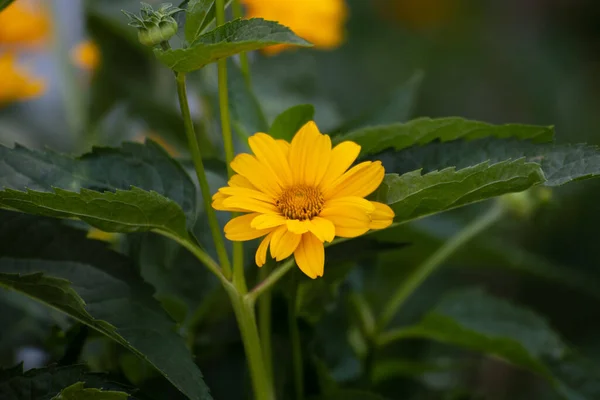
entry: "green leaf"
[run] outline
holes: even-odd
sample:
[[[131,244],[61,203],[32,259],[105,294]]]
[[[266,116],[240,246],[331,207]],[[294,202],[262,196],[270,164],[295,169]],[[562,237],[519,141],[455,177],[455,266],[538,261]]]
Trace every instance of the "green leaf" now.
[[[424,175],[418,170],[401,175],[391,174],[386,175],[382,184],[374,194],[373,199],[390,205],[396,214],[395,222],[403,222],[468,204],[513,192],[520,192],[545,181],[539,165],[521,159],[514,161],[506,161],[494,164],[487,162],[457,171],[453,168],[449,168]]]
[[[158,49],[153,50],[158,59],[170,68],[177,72],[189,72],[199,69],[212,62],[243,52],[256,50],[276,44],[284,44],[308,47],[310,43],[298,37],[288,28],[273,21],[269,21],[259,18],[252,19],[240,19],[229,22],[201,36],[187,48],[166,50]]]
[[[117,383],[108,381],[104,374],[94,373],[89,373],[84,365],[79,365],[60,367],[53,366],[48,368],[34,369],[23,372],[23,365],[20,364],[12,368],[6,369],[0,369],[0,397],[4,400],[49,400],[59,393],[63,388],[79,382],[91,388],[120,391],[123,395],[115,399],[121,398],[126,399],[127,394],[123,392],[129,389]]]
[[[259,101],[246,80],[237,64],[232,60],[228,60],[227,64],[228,68],[228,84],[229,103],[231,114],[231,119],[233,127],[238,135],[245,140],[251,135],[257,132],[267,132],[268,125]]]
[[[335,137],[336,142],[347,140],[353,141],[362,146],[361,152],[362,156],[378,153],[389,148],[399,150],[416,145],[423,145],[437,140],[444,142],[460,139],[472,140],[486,137],[530,139],[538,143],[552,141],[554,134],[554,127],[546,127],[514,124],[502,125],[493,125],[482,122],[466,120],[461,118],[452,117],[435,119],[427,118],[421,118],[405,123],[363,128]]]
[[[374,393],[367,392],[358,390],[338,390],[336,391],[329,392],[325,395],[321,396],[310,397],[309,400],[386,400],[386,398]]]
[[[393,171],[410,170],[416,165],[427,170],[434,170],[444,168],[451,165],[458,169],[485,161],[496,162],[524,157],[530,162],[538,163],[541,167],[546,178],[545,186],[558,186],[572,181],[590,178],[600,175],[600,149],[596,146],[582,144],[568,145],[544,144],[535,144],[528,141],[506,140],[488,138],[471,142],[435,143],[419,148],[412,149],[401,152],[389,157],[383,157],[384,164],[389,166]]]
[[[194,42],[201,34],[204,23],[208,16],[209,11],[214,7],[215,0],[189,0],[186,10],[186,19],[184,28],[186,40],[190,43]]]
[[[12,149],[0,145],[0,187],[23,191],[27,189],[49,191],[56,187],[72,191],[79,191],[84,188],[100,192],[122,190],[128,190],[133,186],[149,191],[154,191],[178,203],[185,213],[190,225],[194,222],[197,210],[196,187],[181,165],[169,156],[167,152],[154,142],[148,140],[145,144],[131,143],[124,143],[121,148],[94,148],[92,152],[75,158],[48,151],[43,152],[30,150],[18,145]]]
[[[142,280],[130,260],[108,249],[105,243],[86,239],[85,232],[64,225],[58,220],[35,217],[24,214],[0,211],[0,285],[19,292],[65,313],[112,339],[155,367],[160,372],[180,391],[193,400],[210,399],[209,391],[182,338],[176,333],[175,325],[153,297],[153,289]],[[69,384],[82,380],[78,379]]]
[[[84,382],[78,382],[64,389],[56,396],[51,400],[125,400],[129,398],[128,393],[113,391],[107,391],[94,388],[84,388]]]
[[[282,139],[290,142],[298,130],[308,122],[314,119],[315,110],[313,105],[307,104],[302,104],[290,108],[278,115],[275,119],[269,130],[269,134],[276,139]]]
[[[0,11],[2,11],[3,10],[14,2],[14,0],[0,0]]]
[[[43,216],[59,218],[77,218],[101,230],[108,232],[121,232],[125,233],[149,231],[159,231],[171,236],[189,239],[186,225],[185,216],[177,203],[154,192],[148,192],[134,187],[129,191],[105,192],[101,193],[81,188],[80,194],[56,188],[53,193],[40,192],[29,190],[25,192],[8,189],[0,192],[0,207],[17,210],[28,213]]]

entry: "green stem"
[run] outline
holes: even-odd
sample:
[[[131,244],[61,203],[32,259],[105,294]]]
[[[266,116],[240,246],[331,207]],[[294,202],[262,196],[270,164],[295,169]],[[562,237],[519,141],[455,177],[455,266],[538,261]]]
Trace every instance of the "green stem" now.
[[[240,294],[234,286],[230,285],[224,285],[230,297],[231,301],[238,324],[244,346],[249,368],[254,392],[255,396],[255,400],[275,400],[274,389],[264,364],[262,348],[257,327],[253,304]]]
[[[230,178],[234,173],[231,167],[231,163],[234,157],[234,153],[231,124],[230,119],[228,89],[227,66],[227,59],[224,58],[218,61],[218,74],[219,102],[222,134],[228,173]],[[238,241],[233,243],[233,283],[243,295],[247,292],[247,288],[244,274],[243,249],[243,243]],[[225,22],[225,0],[216,0],[215,6],[217,26],[222,26]],[[236,214],[232,214],[232,218],[236,218]]]
[[[272,272],[267,278],[263,280],[252,289],[246,296],[247,299],[253,303],[255,302],[258,297],[262,294],[266,292],[290,270],[294,267],[296,261],[292,258],[290,258]]]
[[[209,185],[207,180],[201,155],[190,112],[187,95],[185,77],[185,73],[177,73],[176,76],[178,95],[190,152],[193,160],[202,195],[210,229],[212,234],[220,265],[223,269],[223,273],[228,279],[231,275],[231,268],[220,227],[215,212],[211,204],[211,197]]]
[[[458,249],[499,220],[504,215],[504,209],[498,202],[486,212],[453,236],[419,266],[413,272],[394,293],[382,313],[377,324],[376,332],[381,332],[390,322],[407,299],[422,283],[429,276],[450,256]]]
[[[248,85],[252,84],[251,83],[250,70],[248,57],[247,52],[243,52],[239,54],[240,60],[240,67],[245,80]],[[234,0],[232,5],[233,13],[233,17],[236,19],[243,17],[243,11],[242,6],[240,0]]]
[[[272,297],[270,292],[266,292],[258,301],[258,319],[260,336],[263,352],[263,358],[268,376],[273,381],[272,353],[271,340],[271,321],[272,311],[271,307],[272,303]],[[270,270],[270,262],[269,262],[259,269],[259,280],[262,281],[267,278]]]
[[[288,311],[288,320],[289,332],[292,350],[292,354],[294,378],[295,400],[303,400],[304,396],[303,385],[304,381],[303,366],[302,352],[300,340],[300,335],[298,327],[296,311],[296,305],[297,283],[295,279],[294,279],[292,292],[290,296]]]

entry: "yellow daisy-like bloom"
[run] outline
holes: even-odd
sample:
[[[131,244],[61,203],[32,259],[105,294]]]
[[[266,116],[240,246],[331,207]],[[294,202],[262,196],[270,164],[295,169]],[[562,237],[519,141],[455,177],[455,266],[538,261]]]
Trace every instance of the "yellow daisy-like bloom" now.
[[[344,0],[242,0],[247,8],[246,17],[251,18],[257,17],[275,21],[290,28],[299,36],[314,44],[316,48],[325,49],[332,49],[340,46],[344,38],[343,28],[348,12]],[[282,45],[274,45],[263,50],[268,54],[276,54],[290,46]]]
[[[94,41],[87,40],[80,43],[72,49],[71,53],[71,57],[74,64],[80,68],[91,72],[95,71],[99,65],[101,60],[100,56],[100,52],[98,47]]]
[[[44,80],[32,78],[23,67],[17,65],[15,53],[6,53],[0,56],[0,75],[2,78],[0,81],[0,104],[29,99],[41,96],[44,91],[46,86]]]
[[[12,44],[21,45],[38,43],[47,37],[50,29],[50,19],[47,14],[37,2],[28,2],[24,0],[17,0],[5,9],[0,12],[0,44]]]
[[[324,274],[324,242],[331,242],[335,236],[349,238],[361,235],[372,229],[382,229],[391,225],[395,214],[390,207],[381,203],[369,201],[364,198],[376,190],[383,180],[385,170],[379,161],[366,161],[348,169],[359,155],[360,146],[350,141],[345,141],[332,148],[330,137],[320,133],[315,123],[311,121],[301,128],[290,143],[283,140],[277,140],[264,133],[258,133],[249,138],[249,144],[254,155],[240,154],[231,162],[231,167],[237,174],[231,177],[227,187],[221,188],[213,197],[213,207],[217,210],[248,213],[230,220],[225,227],[225,235],[231,241],[246,241],[265,236],[257,250],[255,258],[257,266],[262,266],[266,261],[268,247],[273,258],[278,262],[294,254],[297,265],[305,274],[313,279]]]

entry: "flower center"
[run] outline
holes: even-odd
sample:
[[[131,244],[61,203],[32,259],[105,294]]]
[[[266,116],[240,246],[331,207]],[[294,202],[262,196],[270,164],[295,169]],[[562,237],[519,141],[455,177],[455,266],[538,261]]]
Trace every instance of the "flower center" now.
[[[276,203],[277,207],[284,216],[289,219],[305,220],[310,219],[318,215],[323,210],[324,200],[322,193],[317,188],[305,185],[297,185],[291,187],[285,188]]]

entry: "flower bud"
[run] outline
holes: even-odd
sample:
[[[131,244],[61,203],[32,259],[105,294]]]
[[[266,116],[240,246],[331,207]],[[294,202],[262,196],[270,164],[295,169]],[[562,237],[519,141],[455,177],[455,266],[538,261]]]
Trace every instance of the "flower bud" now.
[[[551,195],[550,189],[546,187],[536,187],[526,191],[517,193],[513,193],[501,196],[499,200],[504,207],[514,214],[520,217],[527,217],[533,214],[541,205],[550,201]]]
[[[141,3],[142,7],[139,16],[123,10],[122,11],[130,20],[129,25],[138,28],[138,39],[143,45],[152,47],[168,41],[173,36],[178,32],[178,24],[172,15],[183,10],[176,7],[172,9],[172,4],[168,3],[162,4],[156,12],[149,4]]]

